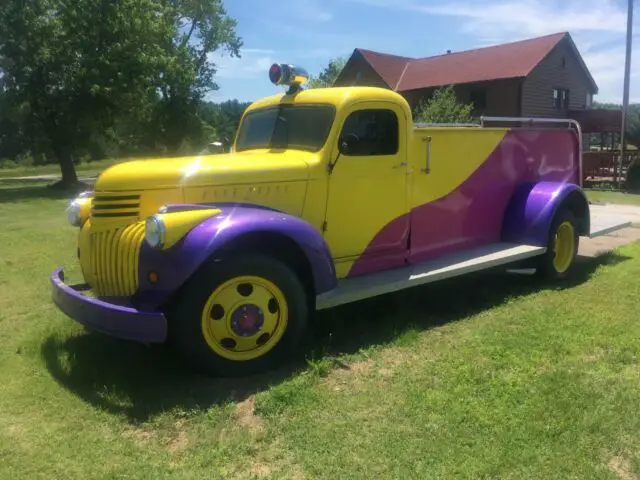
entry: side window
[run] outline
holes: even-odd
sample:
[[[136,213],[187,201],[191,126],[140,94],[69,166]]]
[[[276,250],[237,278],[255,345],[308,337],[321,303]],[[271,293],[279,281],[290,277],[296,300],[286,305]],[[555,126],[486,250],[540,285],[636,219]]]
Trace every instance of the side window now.
[[[361,156],[392,155],[398,153],[399,133],[399,123],[396,115],[392,110],[374,109],[362,110],[351,113],[347,118],[343,127],[341,138],[347,138],[348,135],[352,144],[349,150],[349,156]]]

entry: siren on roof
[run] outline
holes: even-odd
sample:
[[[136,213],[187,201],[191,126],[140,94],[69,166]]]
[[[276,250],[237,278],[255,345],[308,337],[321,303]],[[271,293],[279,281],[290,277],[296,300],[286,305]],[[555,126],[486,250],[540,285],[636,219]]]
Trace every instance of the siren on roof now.
[[[292,65],[284,64],[274,64],[269,68],[269,80],[275,85],[285,85],[290,87],[288,93],[294,93],[297,91],[301,90],[301,85],[307,81],[309,77],[307,71],[303,68]]]

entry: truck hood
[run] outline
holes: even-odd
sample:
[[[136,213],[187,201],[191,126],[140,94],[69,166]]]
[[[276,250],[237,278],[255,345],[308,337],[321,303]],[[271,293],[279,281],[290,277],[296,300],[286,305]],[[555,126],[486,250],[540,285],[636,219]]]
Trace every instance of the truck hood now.
[[[270,182],[289,182],[309,179],[309,162],[317,160],[316,154],[299,151],[276,152],[268,150],[251,150],[236,153],[129,161],[113,166],[104,171],[96,181],[95,190],[100,191],[117,191],[159,189],[181,187],[214,186],[241,184],[254,184]]]

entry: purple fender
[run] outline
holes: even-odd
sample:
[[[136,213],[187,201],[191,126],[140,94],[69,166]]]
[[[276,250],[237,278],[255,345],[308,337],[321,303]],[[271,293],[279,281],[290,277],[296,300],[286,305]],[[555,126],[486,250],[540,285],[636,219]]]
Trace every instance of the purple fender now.
[[[506,210],[503,223],[502,236],[503,241],[540,246],[546,246],[552,221],[560,206],[569,208],[579,221],[578,230],[579,235],[588,235],[590,228],[590,214],[588,200],[580,187],[573,183],[550,182],[541,181],[537,183],[521,185],[516,190]]]
[[[307,259],[313,279],[316,295],[335,288],[337,280],[332,256],[326,243],[320,232],[302,219],[274,210],[255,206],[226,204],[214,206],[222,212],[207,219],[192,229],[178,243],[166,250],[154,250],[145,241],[141,247],[139,265],[139,287],[133,301],[137,308],[155,309],[161,305],[187,281],[203,262],[216,252],[248,234],[279,234],[296,244]],[[213,208],[213,206],[193,205],[175,205],[167,207],[167,211],[173,211],[198,208]],[[150,271],[157,272],[159,280],[156,284],[149,283],[148,276]]]

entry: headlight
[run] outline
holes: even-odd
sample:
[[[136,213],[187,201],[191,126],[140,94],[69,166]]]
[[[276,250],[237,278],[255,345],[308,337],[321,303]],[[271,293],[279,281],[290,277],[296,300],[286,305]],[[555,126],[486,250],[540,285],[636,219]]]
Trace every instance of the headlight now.
[[[72,226],[81,227],[90,215],[91,204],[93,199],[93,192],[91,191],[81,192],[73,201],[71,201],[66,210],[67,219]]]
[[[146,220],[145,229],[145,239],[149,245],[153,248],[162,248],[166,240],[166,228],[164,222],[160,217],[156,216],[151,216]]]
[[[66,210],[66,214],[69,222],[72,226],[79,227],[82,225],[83,221],[81,213],[81,205],[75,200],[69,204]]]

